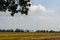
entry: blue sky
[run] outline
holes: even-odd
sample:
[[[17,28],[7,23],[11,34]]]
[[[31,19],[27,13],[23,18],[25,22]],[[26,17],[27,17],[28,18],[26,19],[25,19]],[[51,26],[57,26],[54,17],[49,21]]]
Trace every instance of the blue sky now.
[[[14,17],[11,17],[9,12],[8,11],[6,12],[0,12],[0,29],[14,29],[18,28],[26,30],[26,29],[33,30],[57,30],[55,31],[60,30],[60,0],[31,0],[31,4],[32,4],[29,11],[29,15],[25,16],[27,15],[23,15],[19,12],[17,15],[16,13]]]

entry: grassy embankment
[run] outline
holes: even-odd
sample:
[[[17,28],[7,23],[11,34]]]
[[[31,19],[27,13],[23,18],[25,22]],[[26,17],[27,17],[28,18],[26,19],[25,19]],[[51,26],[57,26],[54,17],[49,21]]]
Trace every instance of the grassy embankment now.
[[[11,40],[12,38],[12,40],[16,39],[25,38],[47,38],[56,37],[60,36],[60,33],[21,33],[17,32],[19,33],[15,32],[0,32],[0,40],[6,39]]]

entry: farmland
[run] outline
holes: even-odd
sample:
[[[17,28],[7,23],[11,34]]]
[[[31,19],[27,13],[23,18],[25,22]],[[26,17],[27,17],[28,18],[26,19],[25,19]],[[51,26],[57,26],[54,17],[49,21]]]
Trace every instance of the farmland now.
[[[38,38],[46,38],[59,37],[60,35],[60,33],[32,33],[34,32],[29,33],[25,32],[27,33],[14,32],[0,32],[0,40],[17,40],[21,39],[22,40],[24,38],[25,39]]]

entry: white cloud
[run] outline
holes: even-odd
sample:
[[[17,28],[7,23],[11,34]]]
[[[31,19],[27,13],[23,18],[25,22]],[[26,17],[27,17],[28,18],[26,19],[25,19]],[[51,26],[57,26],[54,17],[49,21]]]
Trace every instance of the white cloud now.
[[[39,4],[38,6],[39,10],[44,11],[46,11],[46,7],[42,5]]]
[[[45,29],[49,30],[50,29],[50,30],[55,28],[55,30],[58,30],[58,28],[55,27],[58,26],[60,28],[59,26],[60,26],[60,22],[59,21],[60,21],[60,19],[59,18],[57,19],[57,18],[53,18],[53,17],[51,17],[51,15],[54,16],[55,13],[54,12],[56,11],[52,9],[48,9],[48,8],[46,8],[46,7],[40,4],[37,5],[33,5],[30,8],[31,13],[33,13],[36,12],[36,14],[30,14],[30,15],[26,16],[25,15],[22,15],[19,13],[13,17],[12,17],[10,15],[8,15],[8,12],[6,12],[6,14],[5,13],[2,14],[2,13],[0,13],[0,28],[3,28],[6,29],[7,28],[8,29],[8,28],[12,28],[12,29],[21,28],[21,29],[32,29],[32,30],[43,29],[44,30]],[[37,14],[37,13],[39,13]],[[18,7],[19,8],[19,7]],[[39,11],[39,12],[38,12]],[[41,13],[40,12],[41,12]],[[52,13],[53,13],[53,14]],[[5,15],[5,16],[4,16]],[[8,15],[8,16],[7,15]],[[18,16],[19,15],[19,16]]]
[[[53,13],[56,11],[54,10],[50,10],[47,12]]]
[[[37,4],[39,5],[33,5],[30,7],[30,11],[33,12],[38,12],[36,11],[45,12],[54,13],[55,11],[55,10],[47,8],[43,5],[41,4]]]
[[[38,30],[38,29],[43,30],[46,29],[46,30],[52,30],[53,29],[53,30],[60,30],[60,29],[57,29],[60,28],[60,19],[59,18],[58,19],[57,18],[54,18],[50,16],[42,16],[42,15],[41,16],[40,15],[36,16],[37,14],[36,15],[28,15],[28,16],[25,16],[25,15],[20,15],[18,18],[17,16],[11,17],[10,15],[9,17],[3,16],[3,17],[0,17],[0,28],[2,28],[2,29],[9,29],[10,28],[10,29],[16,29],[16,28],[20,28],[20,29],[31,29],[31,30]],[[6,13],[5,15],[7,15]],[[57,28],[57,27],[59,27]],[[4,13],[3,13],[4,14]],[[52,15],[52,14],[51,15]]]
[[[38,10],[38,6],[34,5],[30,7],[30,11],[37,11]]]
[[[45,19],[43,20],[47,19],[51,19],[51,17],[44,16],[40,16],[39,19]]]
[[[39,4],[40,5],[33,5],[30,7],[30,11],[46,11],[46,9],[43,5]]]

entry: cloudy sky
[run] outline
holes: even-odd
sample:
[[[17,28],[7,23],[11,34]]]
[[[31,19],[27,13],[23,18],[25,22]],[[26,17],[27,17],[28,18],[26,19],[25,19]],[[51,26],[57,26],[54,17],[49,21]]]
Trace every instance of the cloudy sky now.
[[[31,4],[32,4],[30,8],[29,7],[30,11],[29,9],[29,13],[26,17],[26,15],[22,15],[20,12],[14,15],[16,16],[12,17],[11,17],[9,12],[8,11],[6,12],[0,12],[0,29],[14,29],[18,28],[26,30],[26,29],[33,30],[56,30],[54,31],[60,30],[60,0],[31,0]]]

